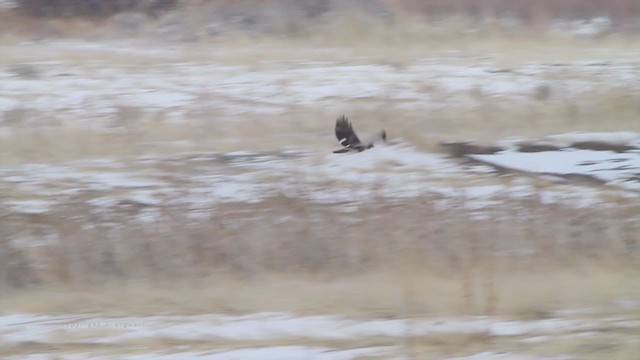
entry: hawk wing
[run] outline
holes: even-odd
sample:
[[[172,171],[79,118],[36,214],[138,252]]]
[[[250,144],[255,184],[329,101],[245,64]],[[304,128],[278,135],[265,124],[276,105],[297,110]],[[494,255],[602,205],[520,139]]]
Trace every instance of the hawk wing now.
[[[357,136],[351,124],[347,118],[343,115],[336,120],[336,124],[335,129],[336,136],[340,144],[346,148],[354,148],[360,144],[360,140]]]

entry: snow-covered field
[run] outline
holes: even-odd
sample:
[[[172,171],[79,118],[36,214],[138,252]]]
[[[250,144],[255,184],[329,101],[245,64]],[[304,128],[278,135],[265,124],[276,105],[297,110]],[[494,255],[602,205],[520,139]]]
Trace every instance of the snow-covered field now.
[[[463,358],[476,359],[575,359],[570,353],[559,357],[540,357],[532,355],[532,349],[555,338],[602,339],[599,329],[607,328],[607,339],[622,336],[628,341],[633,341],[632,333],[640,330],[640,321],[610,317],[598,319],[563,317],[540,320],[512,320],[490,317],[387,319],[358,320],[334,316],[310,316],[298,317],[282,313],[262,313],[240,316],[228,315],[122,317],[105,317],[90,315],[59,315],[55,316],[19,314],[0,316],[1,338],[6,347],[22,343],[38,344],[55,349],[70,343],[98,349],[103,353],[97,356],[93,353],[51,353],[58,359],[81,359],[89,357],[103,359],[120,359],[124,357],[117,352],[136,344],[141,351],[149,348],[151,339],[162,339],[165,348],[140,355],[128,354],[126,359],[271,359],[275,360],[294,359],[405,359],[409,350],[401,339],[418,337],[425,338],[443,336],[474,336],[508,340],[513,348],[521,347],[519,352],[485,352]],[[33,354],[27,357],[7,357],[4,359],[45,359],[46,355]],[[253,343],[253,349],[242,349],[242,345]]]
[[[540,132],[554,135],[536,137],[502,138],[462,153],[412,142],[411,131],[429,133],[429,126],[410,129],[403,123],[403,112],[424,113],[425,123],[433,111],[475,112],[494,100],[505,106],[488,109],[495,116],[502,109],[523,107],[525,114],[568,103],[567,117],[594,97],[618,91],[625,95],[640,93],[640,63],[633,55],[633,49],[618,57],[595,50],[591,60],[533,61],[501,65],[490,55],[471,55],[455,51],[397,62],[355,56],[331,56],[337,49],[298,49],[277,62],[278,49],[260,48],[270,54],[263,60],[250,50],[191,49],[179,44],[162,46],[133,42],[93,43],[62,41],[0,44],[0,148],[0,219],[10,224],[2,232],[11,248],[26,249],[58,244],[65,229],[56,219],[68,217],[87,231],[106,224],[117,230],[128,224],[113,224],[111,214],[124,214],[131,224],[161,224],[169,208],[206,223],[226,204],[260,204],[278,196],[327,207],[340,214],[377,202],[395,206],[414,199],[426,198],[437,211],[461,206],[478,214],[501,205],[529,201],[571,209],[631,209],[625,220],[632,228],[640,193],[640,127],[628,129],[629,113],[616,127],[617,118],[605,119],[615,131],[601,132],[602,124],[567,134],[563,125]],[[191,316],[106,317],[102,315],[0,314],[0,357],[8,359],[319,359],[579,359],[574,347],[552,352],[540,350],[561,340],[602,343],[610,340],[625,346],[638,340],[639,321],[580,312],[530,320],[496,317],[469,317],[386,319],[350,319],[339,316],[299,316],[287,313],[228,314]],[[363,153],[333,154],[338,145],[331,128],[334,115],[378,111],[384,108],[395,116],[384,121],[390,141]],[[75,156],[53,161],[39,151],[40,138],[44,149],[74,145],[56,142],[56,132],[78,131],[79,144],[85,134],[104,136],[109,147],[98,156]],[[175,126],[188,128],[197,122],[213,133],[181,138],[179,134],[156,141],[157,153],[135,136],[141,123],[148,129]],[[262,135],[279,141],[244,145],[243,131],[253,132],[252,123],[287,116],[283,126]],[[234,151],[202,146],[202,139],[228,140],[214,132],[236,126]],[[307,118],[290,118],[314,111],[332,114],[324,134],[306,126]],[[368,120],[355,118],[356,131],[376,130]],[[27,139],[30,145],[12,154],[15,139]],[[481,115],[485,131],[501,125]],[[456,142],[476,139],[447,138],[441,129],[439,138]],[[412,338],[428,339],[416,346],[410,344]],[[629,228],[621,227],[611,233],[621,234]],[[478,124],[467,124],[471,135]],[[117,146],[132,148],[120,154]]]
[[[571,101],[583,92],[605,91],[624,83],[628,91],[636,91],[639,62],[627,59],[611,60],[596,54],[593,61],[524,64],[505,68],[496,66],[490,57],[469,58],[459,54],[417,59],[402,66],[355,63],[287,59],[286,63],[267,61],[252,65],[234,65],[204,62],[177,45],[161,47],[132,43],[99,43],[55,42],[3,45],[7,58],[18,62],[0,68],[0,130],[6,140],[17,130],[33,128],[45,133],[78,128],[109,129],[146,123],[176,122],[188,128],[189,121],[200,121],[210,113],[209,123],[231,122],[252,124],[243,117],[286,113],[294,103],[296,107],[333,109],[348,112],[350,106],[377,108],[382,100],[401,114],[403,110],[420,111],[451,107],[472,109],[492,97],[517,106],[526,106],[550,95],[555,102]],[[205,209],[218,202],[257,201],[273,195],[284,194],[324,203],[354,203],[370,198],[372,192],[390,199],[434,195],[446,198],[468,199],[471,207],[487,206],[498,199],[538,197],[547,202],[562,202],[576,207],[597,204],[603,196],[627,199],[638,197],[639,142],[637,133],[592,134],[595,140],[630,146],[625,152],[600,151],[557,147],[554,151],[524,153],[507,149],[497,154],[469,156],[489,165],[525,172],[565,176],[559,184],[539,189],[539,182],[523,176],[495,176],[493,167],[468,164],[441,154],[422,151],[402,139],[393,138],[391,145],[347,157],[330,154],[335,142],[329,124],[323,149],[315,138],[310,149],[302,143],[287,143],[268,151],[253,151],[251,147],[235,152],[194,152],[195,145],[188,139],[157,144],[172,156],[148,154],[125,158],[102,158],[50,164],[29,162],[0,167],[0,175],[5,211],[29,214],[43,214],[80,197],[98,213],[124,202],[150,207],[160,204],[180,204],[192,209]],[[597,187],[569,182],[565,175],[585,175],[614,187]],[[118,121],[122,108],[142,109],[123,124]],[[566,134],[564,142],[580,141],[585,135]],[[397,137],[392,120],[386,122],[391,138]],[[451,179],[467,179],[452,185]],[[157,119],[153,112],[161,112],[162,120]],[[559,142],[560,137],[542,140]],[[332,49],[315,49],[318,54]]]
[[[186,122],[193,113],[218,114],[222,117],[241,114],[285,114],[292,105],[345,109],[354,100],[375,107],[376,102],[384,101],[399,109],[427,109],[476,105],[488,97],[497,97],[521,105],[541,96],[552,96],[559,101],[571,101],[582,93],[614,88],[622,84],[637,90],[640,62],[630,59],[609,60],[606,56],[594,54],[594,60],[550,63],[534,61],[515,66],[500,67],[489,57],[470,57],[455,53],[435,58],[416,59],[405,64],[366,64],[366,59],[351,59],[355,64],[346,64],[342,59],[335,61],[298,60],[286,64],[270,61],[258,62],[259,66],[242,64],[242,58],[227,64],[212,64],[205,61],[190,61],[186,50],[179,47],[152,47],[142,44],[92,44],[68,42],[44,43],[36,42],[0,47],[0,52],[6,52],[23,66],[0,67],[0,112],[20,108],[47,112],[47,117],[27,121],[39,125],[43,122],[94,127],[106,126],[115,119],[118,107],[128,106],[164,111],[169,121]],[[332,49],[317,49],[297,56],[313,59],[315,52],[325,59]],[[31,76],[16,76],[26,72]]]
[[[270,152],[188,153],[163,158],[141,157],[126,160],[108,159],[85,160],[58,164],[25,164],[0,167],[5,210],[25,214],[47,214],[81,199],[96,213],[114,210],[124,205],[136,205],[145,209],[145,217],[153,214],[154,207],[172,205],[181,206],[200,213],[221,202],[258,202],[274,196],[284,195],[327,204],[346,204],[353,206],[380,196],[391,200],[424,196],[437,196],[446,208],[447,199],[466,201],[471,208],[482,208],[509,199],[540,198],[543,202],[564,204],[574,207],[590,206],[603,203],[603,198],[637,199],[640,186],[640,149],[632,147],[626,152],[603,151],[568,148],[539,152],[521,152],[512,149],[486,155],[472,154],[467,157],[504,169],[549,176],[550,185],[541,187],[536,180],[525,175],[499,175],[494,168],[480,164],[472,164],[440,154],[422,152],[405,143],[376,147],[364,153],[344,155],[301,150],[285,150]],[[606,185],[571,183],[569,175],[583,175]],[[452,184],[451,179],[468,179],[464,182]],[[612,134],[601,134],[600,140],[607,140]],[[628,143],[637,142],[638,134]]]

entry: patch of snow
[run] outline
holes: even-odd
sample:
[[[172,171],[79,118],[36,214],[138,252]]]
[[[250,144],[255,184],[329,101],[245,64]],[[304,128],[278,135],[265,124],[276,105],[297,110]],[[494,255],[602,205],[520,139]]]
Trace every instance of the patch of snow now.
[[[0,316],[0,324],[7,330],[3,337],[4,341],[9,342],[40,341],[49,342],[48,332],[63,328],[70,332],[79,332],[97,328],[108,328],[120,334],[92,340],[102,343],[111,343],[136,338],[156,337],[197,340],[202,339],[220,338],[232,340],[263,340],[291,338],[302,336],[321,339],[342,339],[358,337],[373,337],[377,336],[398,337],[406,336],[407,332],[418,335],[424,335],[442,333],[488,333],[494,336],[542,335],[569,332],[590,331],[605,323],[613,327],[624,326],[630,328],[640,327],[640,322],[615,319],[593,321],[587,320],[553,319],[526,321],[507,321],[499,318],[481,317],[431,318],[404,320],[384,320],[380,319],[366,320],[355,320],[332,316],[307,316],[299,317],[278,313],[261,313],[248,315],[157,316],[118,318],[102,318],[94,316],[48,316],[13,315]]]
[[[7,344],[15,343],[38,342],[54,344],[65,339],[55,335],[63,331],[79,343],[114,344],[140,339],[158,338],[180,340],[191,340],[270,341],[275,340],[282,342],[304,338],[324,340],[381,337],[401,338],[411,334],[419,336],[447,333],[487,333],[493,336],[523,336],[526,343],[544,342],[547,338],[567,335],[577,336],[593,334],[604,326],[611,331],[627,331],[640,328],[640,322],[614,318],[556,319],[521,321],[511,321],[497,317],[459,317],[400,319],[350,319],[337,316],[296,316],[284,313],[257,313],[245,315],[217,315],[213,314],[193,316],[102,317],[95,315],[34,315],[28,314],[0,315],[0,326],[3,330],[2,341]],[[292,345],[252,347],[241,349],[218,349],[198,352],[150,353],[126,356],[130,359],[175,359],[192,358],[215,359],[296,359],[307,358],[332,360],[353,359],[370,356],[391,356],[399,349],[386,346],[346,349]],[[524,359],[528,358],[507,353],[482,353],[457,359]],[[108,356],[91,358],[113,359],[121,356]],[[101,330],[109,329],[107,336]]]
[[[95,190],[99,190],[119,188],[130,188],[128,189],[155,187],[164,185],[163,183],[155,180],[130,178],[130,175],[123,173],[109,173],[105,172],[101,173],[95,173],[85,172],[82,176],[84,182],[88,184],[89,187]]]
[[[44,214],[50,212],[52,208],[57,204],[53,201],[43,200],[18,200],[8,201],[4,203],[15,212],[20,214],[37,215]]]
[[[607,17],[596,17],[591,19],[569,20],[555,20],[551,27],[556,33],[567,34],[579,38],[593,38],[604,34],[613,29],[613,21]]]
[[[187,360],[191,359],[206,360],[295,360],[306,359],[329,360],[351,360],[388,355],[395,348],[387,347],[375,347],[344,350],[340,350],[324,347],[299,346],[295,345],[269,346],[230,350],[189,351],[185,352],[165,353],[126,354],[110,355],[82,354],[55,354],[55,359],[68,360],[84,359],[111,360],[121,359],[136,360]],[[7,357],[3,359],[38,360],[50,360],[52,356],[45,354],[31,354],[26,356]]]
[[[575,358],[572,356],[556,356],[548,357],[550,356],[540,357],[522,354],[517,354],[505,352],[483,352],[473,355],[460,357],[450,358],[450,360],[572,360]]]
[[[292,346],[275,346],[273,347],[263,347],[234,350],[207,355],[203,359],[222,360],[252,360],[256,359],[267,360],[292,360],[307,359],[330,360],[341,360],[360,359],[364,357],[370,357],[387,355],[390,351],[390,347],[380,347],[364,348],[348,350],[339,350],[322,347]]]
[[[249,151],[232,151],[234,152],[230,152],[226,153],[226,156],[233,157],[247,157],[256,156],[257,154],[257,153]]]
[[[640,190],[640,181],[634,180],[640,173],[640,152],[633,152],[617,153],[609,151],[603,151],[572,149],[528,153],[527,152],[505,151],[494,154],[483,154],[469,155],[469,157],[482,162],[509,169],[532,173],[559,175],[585,175],[609,184],[619,185],[623,188],[634,190]]]
[[[504,193],[506,190],[505,186],[501,185],[488,185],[486,186],[477,186],[467,187],[463,189],[464,193],[465,193],[466,197],[471,198],[486,197]]]
[[[0,113],[13,109],[18,105],[18,101],[7,97],[1,97],[0,95]]]
[[[155,65],[113,64],[102,60],[105,54],[136,56],[140,55],[162,60],[180,55],[182,47],[150,46],[136,42],[89,42],[54,41],[45,43],[29,43],[6,45],[14,53],[24,53],[27,58],[61,57],[71,52],[95,55],[94,66],[78,66],[62,60],[57,61],[35,62],[43,75],[37,79],[16,79],[1,71],[0,112],[15,107],[17,103],[28,109],[38,110],[47,115],[33,120],[44,123],[53,120],[77,127],[107,127],[122,105],[163,111],[169,121],[186,122],[190,111],[206,113],[216,110],[222,114],[276,114],[288,111],[292,103],[302,106],[342,106],[345,102],[366,99],[385,99],[398,108],[427,109],[455,104],[459,106],[477,105],[478,101],[472,93],[476,92],[481,96],[501,97],[513,102],[530,102],[537,88],[549,85],[554,98],[571,97],[609,85],[615,88],[621,81],[636,87],[637,72],[632,62],[607,61],[607,77],[600,76],[602,69],[588,62],[572,62],[560,69],[564,74],[568,71],[577,75],[561,81],[548,80],[560,70],[554,64],[542,63],[526,64],[504,72],[496,71],[494,60],[487,58],[477,58],[473,66],[460,54],[415,60],[401,70],[385,65],[347,65],[332,61],[281,64],[254,67],[230,66],[200,62],[161,62]],[[200,94],[207,94],[207,102],[199,101]],[[424,90],[430,87],[435,87],[432,92]]]
[[[157,205],[161,205],[161,200],[158,199],[155,192],[144,190],[138,190],[126,196],[126,200],[127,200],[144,205],[150,206]]]
[[[102,208],[107,207],[111,207],[117,205],[119,201],[118,199],[112,197],[108,197],[104,196],[106,197],[99,197],[88,200],[87,199],[87,204],[88,204],[94,207]]]
[[[195,98],[195,96],[179,92],[159,91],[150,91],[146,92],[142,92],[137,94],[130,94],[121,96],[120,99],[126,104],[133,106],[137,106],[151,108],[170,108],[188,106]]]
[[[542,335],[540,336],[535,336],[523,339],[522,340],[523,343],[532,344],[536,344],[545,342],[550,340],[554,338],[551,336],[546,335]]]
[[[139,157],[130,166],[115,160],[101,159],[53,165],[33,164],[0,167],[0,180],[11,187],[20,200],[38,200],[32,203],[8,203],[8,208],[26,212],[43,211],[45,205],[54,206],[75,195],[85,194],[90,197],[83,200],[95,208],[105,209],[132,202],[152,208],[161,204],[187,206],[191,210],[206,209],[219,202],[258,202],[268,197],[281,194],[327,204],[359,203],[373,201],[377,198],[398,199],[431,196],[444,208],[462,200],[470,210],[487,208],[507,199],[522,199],[534,196],[547,203],[560,203],[581,207],[602,203],[604,194],[630,199],[639,196],[636,192],[572,185],[567,181],[540,190],[524,177],[509,177],[508,181],[495,181],[491,173],[478,174],[469,170],[469,166],[442,155],[422,152],[403,142],[390,142],[394,145],[381,145],[361,153],[344,154],[259,152],[239,151],[224,154],[214,153],[189,153],[169,158]],[[568,174],[581,174],[595,177],[611,184],[621,183],[625,189],[634,189],[634,182],[625,178],[638,173],[640,153],[629,152],[617,153],[602,151],[568,149],[554,152],[525,153],[509,150],[491,155],[471,155],[476,159],[490,164],[559,177]],[[491,182],[478,182],[480,177]]]

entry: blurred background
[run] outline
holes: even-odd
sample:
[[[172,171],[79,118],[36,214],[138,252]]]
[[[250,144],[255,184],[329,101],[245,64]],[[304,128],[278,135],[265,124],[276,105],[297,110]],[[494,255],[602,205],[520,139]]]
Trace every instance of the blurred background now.
[[[0,2],[0,345],[1,359],[47,358],[376,359],[636,359],[640,349],[640,54],[640,2],[632,0],[252,0],[24,0]],[[386,130],[388,141],[362,153],[333,154],[340,146],[334,133],[335,119],[345,113],[360,136]]]

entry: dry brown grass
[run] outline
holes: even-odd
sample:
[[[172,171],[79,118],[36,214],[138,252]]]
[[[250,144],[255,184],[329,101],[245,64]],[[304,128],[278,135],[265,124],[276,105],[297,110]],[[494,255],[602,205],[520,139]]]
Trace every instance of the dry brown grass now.
[[[478,290],[473,294],[471,308],[463,296],[462,274],[441,275],[424,272],[408,274],[392,268],[378,270],[367,274],[344,277],[271,273],[252,279],[221,273],[202,279],[183,279],[178,282],[149,284],[143,279],[124,285],[120,282],[105,282],[100,285],[66,286],[48,286],[31,290],[12,291],[0,298],[0,303],[6,311],[36,313],[96,313],[108,315],[150,315],[159,314],[246,313],[273,311],[300,314],[341,314],[357,317],[407,317],[486,314],[484,274],[473,279],[473,284]],[[541,319],[556,316],[556,310],[595,306],[607,314],[630,316],[627,312],[616,307],[614,302],[619,299],[638,299],[638,289],[629,288],[640,272],[614,270],[603,267],[585,266],[586,272],[579,268],[534,272],[508,272],[502,269],[497,276],[497,304],[493,313],[519,319]],[[411,287],[408,305],[404,298]],[[589,281],[589,276],[596,278],[595,282]]]
[[[640,299],[640,288],[633,281],[638,276],[637,225],[629,220],[639,215],[637,206],[632,212],[564,209],[530,202],[490,211],[492,221],[474,219],[469,211],[460,208],[438,213],[426,199],[398,204],[365,205],[354,215],[339,215],[332,206],[313,205],[300,200],[281,198],[258,204],[219,205],[210,221],[185,218],[182,210],[162,209],[162,221],[141,226],[128,220],[136,212],[94,219],[95,228],[86,228],[74,213],[85,210],[68,208],[55,215],[40,217],[5,216],[2,269],[3,308],[18,311],[47,312],[89,312],[127,314],[282,311],[305,313],[343,313],[394,317],[448,314],[503,314],[522,317],[543,317],[557,309],[594,306],[608,307],[617,299]],[[35,247],[17,247],[5,240],[15,236],[58,237],[55,241]]]
[[[22,40],[52,40],[69,38],[96,41],[129,38],[193,44],[182,51],[184,56],[207,60],[225,60],[230,63],[237,63],[238,57],[225,51],[213,51],[203,48],[202,43],[225,47],[232,46],[256,49],[255,53],[241,59],[244,63],[287,58],[305,55],[311,60],[334,59],[343,56],[347,58],[376,58],[383,62],[403,63],[412,58],[421,58],[452,50],[481,55],[491,54],[507,61],[516,59],[523,61],[534,59],[562,60],[584,58],[586,51],[605,48],[627,52],[638,41],[638,33],[619,26],[601,36],[587,39],[579,39],[552,31],[550,24],[557,19],[557,13],[549,12],[553,4],[547,4],[536,10],[530,8],[522,12],[536,17],[510,27],[501,23],[505,14],[494,8],[513,8],[507,4],[491,4],[488,11],[478,11],[484,15],[471,14],[465,6],[439,11],[424,4],[417,4],[418,9],[397,4],[386,4],[389,16],[377,16],[366,10],[367,2],[341,8],[337,11],[318,19],[306,19],[286,6],[270,6],[263,1],[240,4],[227,16],[216,17],[211,14],[224,14],[214,2],[194,3],[168,16],[157,18],[143,17],[133,24],[135,31],[123,31],[117,17],[104,19],[58,18],[29,18],[6,11],[0,11],[0,42],[11,43]],[[136,54],[126,54],[122,58],[143,63],[155,60],[153,55],[141,58]],[[606,12],[632,18],[632,14],[621,10],[630,5],[616,4],[609,7],[618,9]],[[233,17],[252,19],[253,25],[244,26],[233,23]],[[340,52],[309,51],[309,46],[317,48],[334,47]],[[221,26],[221,33],[213,36],[207,30],[212,24]],[[174,29],[167,34],[162,24],[174,24]],[[590,19],[587,12],[576,16]],[[567,8],[581,7],[574,3]],[[259,9],[268,10],[261,15]],[[521,4],[515,7],[529,8]],[[603,14],[597,10],[591,14]]]
[[[564,336],[553,338],[530,347],[530,351],[534,354],[540,356],[553,356],[559,354],[572,354],[581,359],[594,360],[604,358],[618,360],[632,360],[636,358],[640,347],[637,341],[637,329],[635,334],[631,332],[625,336],[612,336],[607,330],[603,330],[598,336],[583,337],[573,336]]]
[[[347,16],[343,18],[337,18],[308,35],[292,37],[283,37],[266,34],[247,34],[240,32],[233,32],[222,38],[206,39],[170,45],[180,49],[179,56],[163,55],[161,60],[170,63],[178,63],[186,61],[216,63],[228,65],[244,65],[259,66],[276,61],[283,64],[304,61],[347,61],[351,63],[367,63],[391,64],[402,67],[414,60],[449,54],[453,52],[471,56],[491,56],[500,65],[506,66],[534,61],[560,61],[591,60],[597,51],[600,58],[609,56],[603,54],[603,50],[619,59],[635,59],[635,54],[631,51],[637,43],[639,34],[619,34],[596,39],[576,39],[543,32],[516,32],[492,29],[479,32],[469,32],[467,23],[427,23],[410,19],[393,25],[386,25],[368,20],[358,22]],[[158,61],[158,54],[153,52],[113,53],[103,50],[98,59],[93,54],[71,49],[64,54],[72,64],[85,64],[99,60],[115,64],[137,64],[144,65]],[[0,57],[0,63],[12,64],[24,58],[24,53],[12,51],[8,46],[21,42],[22,33],[12,36],[5,34],[0,40],[4,48]],[[142,39],[133,40],[141,44],[165,46],[161,39],[149,36]],[[79,39],[91,42],[110,41],[115,39],[97,37]],[[76,32],[83,35],[88,32],[83,29]]]
[[[238,204],[220,205],[210,221],[188,219],[184,209],[161,208],[162,220],[145,226],[130,222],[139,208],[108,217],[91,218],[92,228],[86,228],[87,206],[68,204],[52,215],[21,217],[2,213],[0,252],[0,304],[6,310],[42,312],[92,312],[130,314],[277,311],[388,316],[495,313],[528,318],[543,317],[560,308],[609,305],[618,298],[639,300],[638,271],[638,207],[632,204],[617,210],[574,210],[542,205],[535,201],[495,208],[490,219],[478,220],[462,207],[439,213],[427,198],[400,203],[364,204],[356,215],[342,215],[333,208],[282,197],[256,205]],[[284,65],[308,60],[391,65],[400,69],[419,59],[459,49],[464,56],[491,55],[501,67],[533,61],[588,59],[595,50],[608,48],[612,57],[636,56],[628,51],[637,41],[636,34],[614,34],[595,39],[575,39],[544,32],[511,31],[492,25],[478,25],[468,32],[471,18],[459,17],[440,24],[409,17],[387,24],[368,17],[343,16],[315,25],[295,36],[236,32],[217,38],[197,37],[163,61],[268,66],[272,60]],[[12,113],[13,135],[0,141],[0,163],[51,162],[100,157],[126,157],[149,153],[174,153],[179,151],[165,144],[189,139],[193,144],[185,150],[220,151],[273,149],[284,144],[325,151],[335,143],[332,132],[336,109],[290,107],[285,115],[237,116],[232,121],[212,124],[205,121],[220,114],[190,114],[189,126],[153,121],[136,122],[140,117],[161,120],[162,114],[136,108],[122,108],[110,131],[61,127],[39,128],[20,123],[24,114]],[[477,140],[488,143],[512,135],[535,137],[567,131],[640,131],[638,92],[624,86],[584,94],[569,102],[551,98],[518,105],[477,92],[479,106],[438,108],[430,111],[396,110],[389,98],[343,104],[351,118],[366,129],[386,128],[391,137],[403,137],[416,146],[432,150],[443,140]],[[5,48],[21,40],[71,37],[110,38],[113,23],[94,24],[81,20],[53,20],[35,23],[1,13],[0,38]],[[100,59],[114,66],[155,61],[155,53],[143,54],[100,54]],[[65,54],[65,61],[81,66],[102,66],[93,54],[80,49]],[[17,247],[10,239],[25,236],[37,240],[53,233],[58,240],[36,247]],[[33,61],[33,54],[9,50],[0,52],[1,64]],[[139,37],[154,39],[152,19]],[[450,94],[429,85],[423,90],[445,98]]]
[[[238,115],[230,117],[213,113],[194,113],[189,116],[189,125],[164,122],[162,112],[124,106],[110,129],[75,128],[66,126],[37,126],[20,123],[12,124],[12,134],[0,143],[0,163],[11,164],[26,162],[52,162],[100,157],[117,158],[148,154],[164,155],[182,151],[204,151],[267,150],[281,149],[284,145],[328,152],[335,144],[332,128],[339,112],[292,106],[286,114],[272,115]],[[515,105],[499,98],[486,97],[480,105],[435,108],[427,112],[420,110],[398,110],[392,100],[384,99],[369,99],[364,103],[353,101],[342,106],[361,131],[374,132],[384,127],[391,138],[404,138],[411,144],[425,150],[440,151],[438,144],[443,141],[476,141],[487,145],[510,136],[523,136],[533,139],[548,135],[574,131],[640,131],[640,124],[637,120],[640,99],[634,89],[616,88],[604,93],[597,91],[583,94],[569,102],[553,99]],[[23,112],[31,117],[37,118],[44,115],[28,109]],[[183,144],[177,147],[170,143],[179,141]]]
[[[224,115],[215,113],[189,113],[189,126],[162,123],[162,111],[152,112],[147,109],[137,109],[132,113],[123,112],[119,131],[111,132],[87,129],[71,129],[61,126],[37,129],[32,123],[21,125],[25,118],[46,118],[47,114],[21,108],[1,114],[3,123],[16,129],[12,136],[0,142],[0,163],[15,163],[30,161],[58,161],[90,157],[128,156],[148,152],[163,153],[176,150],[160,143],[178,140],[193,140],[192,150],[218,151],[271,149],[282,144],[323,149],[333,145],[332,124],[338,112],[345,111],[356,121],[374,129],[385,127],[391,137],[402,137],[425,149],[435,150],[437,142],[455,140],[476,140],[490,142],[511,135],[534,137],[568,131],[640,131],[640,124],[637,120],[639,98],[634,88],[621,86],[583,94],[569,101],[557,98],[552,85],[549,99],[517,105],[510,100],[483,95],[481,89],[473,94],[479,104],[471,106],[451,106],[430,110],[398,110],[393,100],[382,98],[347,101],[328,110],[291,106],[284,115],[235,116],[231,122],[213,125],[206,121]],[[576,39],[539,31],[515,31],[498,27],[489,22],[484,25],[463,16],[443,21],[432,22],[406,14],[400,5],[388,4],[401,21],[387,22],[367,16],[347,13],[308,25],[314,31],[303,31],[295,36],[234,31],[219,38],[196,38],[195,43],[180,44],[175,54],[158,59],[157,52],[129,52],[89,51],[80,47],[66,50],[59,60],[88,69],[106,66],[114,67],[148,63],[163,64],[190,62],[196,63],[246,65],[257,68],[292,65],[307,61],[327,61],[349,64],[387,64],[401,69],[420,59],[457,51],[463,57],[472,56],[490,56],[498,66],[507,67],[533,61],[559,61],[594,58],[594,51],[608,50],[597,54],[598,59],[634,57],[632,50],[638,39],[636,34],[615,34],[595,39]],[[103,37],[94,34],[112,29],[107,19],[96,25],[81,19],[26,20],[4,11],[0,16],[0,24],[12,29],[1,34],[0,64],[9,65],[32,62],[43,56],[35,49],[11,46],[26,35],[39,32],[54,34],[52,38],[86,36],[100,41]],[[424,91],[444,100],[452,94],[426,83]],[[188,14],[194,22],[203,22],[197,7]],[[464,14],[470,9],[466,6],[452,8]],[[488,9],[508,5],[489,2]],[[206,103],[208,94],[202,94],[199,103]],[[139,117],[156,120],[140,124]],[[149,34],[146,39],[150,45],[156,40]],[[474,24],[476,31],[469,31],[470,24]],[[148,28],[156,26],[150,18]],[[585,8],[599,8],[593,3]],[[59,29],[58,35],[48,27]],[[544,8],[554,8],[551,3]]]

